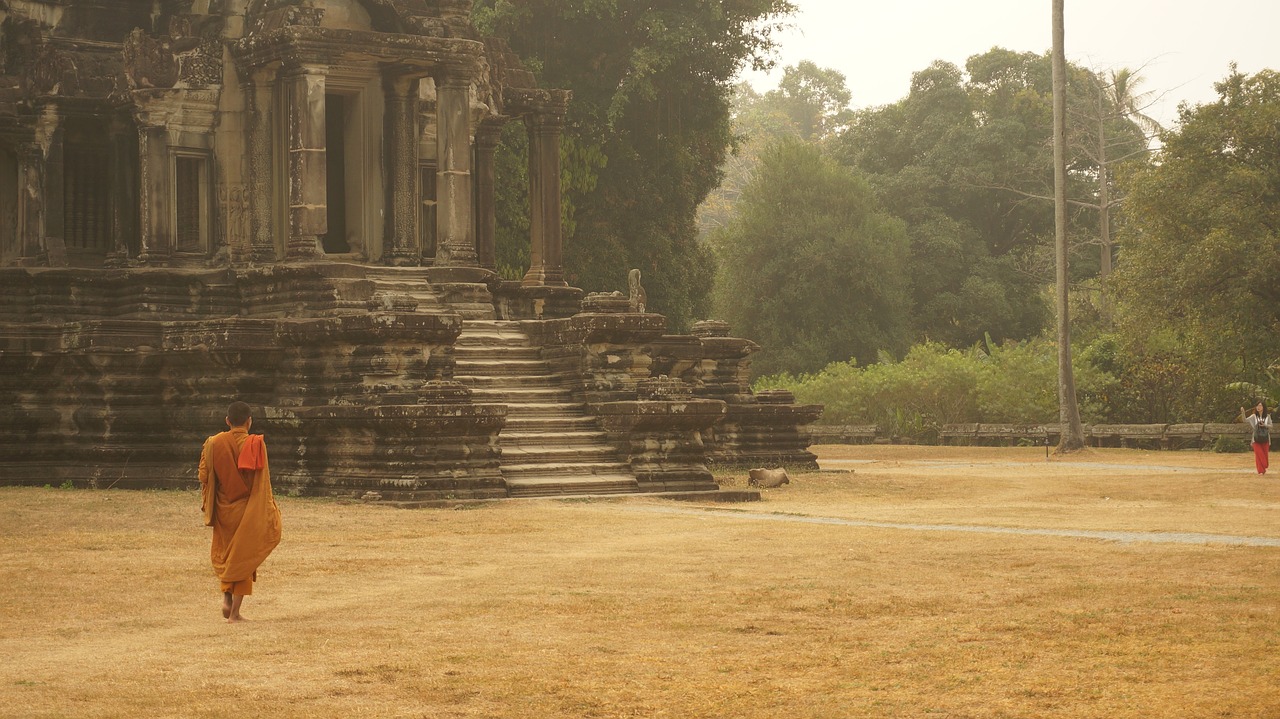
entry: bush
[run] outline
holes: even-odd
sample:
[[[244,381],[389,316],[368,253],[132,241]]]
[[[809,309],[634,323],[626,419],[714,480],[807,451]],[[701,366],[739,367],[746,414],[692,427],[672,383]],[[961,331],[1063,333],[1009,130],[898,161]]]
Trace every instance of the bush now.
[[[756,389],[785,388],[793,391],[800,402],[826,405],[821,423],[831,425],[876,424],[888,435],[907,440],[934,441],[942,425],[977,422],[1032,424],[1055,422],[1058,418],[1056,345],[1044,339],[959,351],[933,342],[917,345],[898,363],[888,359],[860,369],[853,361],[832,364],[816,374],[796,376],[785,374],[762,378],[756,382]],[[1103,404],[1117,382],[1110,374],[1086,361],[1076,361],[1075,373],[1083,420],[1097,421]]]

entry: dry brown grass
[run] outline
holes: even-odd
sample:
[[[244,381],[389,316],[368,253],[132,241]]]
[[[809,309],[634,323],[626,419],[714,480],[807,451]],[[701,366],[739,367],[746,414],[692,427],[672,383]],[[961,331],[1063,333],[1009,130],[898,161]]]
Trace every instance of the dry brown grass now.
[[[246,625],[222,624],[195,493],[0,489],[0,716],[34,717],[991,717],[1280,717],[1280,671],[1276,665],[1280,548],[1138,543],[762,521],[757,516],[776,512],[901,522],[1208,532],[1275,537],[1280,481],[1224,469],[1247,467],[1251,457],[1102,451],[1084,458],[1098,467],[1046,462],[1033,451],[876,447],[821,449],[823,457],[880,460],[848,472],[808,473],[756,504],[702,511],[658,500],[509,502],[467,510],[404,510],[326,501],[281,499],[286,538],[262,571],[257,595],[245,601]],[[1156,464],[1197,468],[1164,472]]]

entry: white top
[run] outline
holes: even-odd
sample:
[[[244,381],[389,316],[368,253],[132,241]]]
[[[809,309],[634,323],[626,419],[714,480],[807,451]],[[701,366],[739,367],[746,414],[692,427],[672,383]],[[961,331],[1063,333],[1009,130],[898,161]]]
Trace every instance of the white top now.
[[[1271,415],[1269,414],[1262,418],[1259,418],[1256,414],[1252,414],[1245,417],[1246,422],[1250,424],[1251,428],[1256,429],[1260,423],[1264,426],[1270,428],[1273,424]]]

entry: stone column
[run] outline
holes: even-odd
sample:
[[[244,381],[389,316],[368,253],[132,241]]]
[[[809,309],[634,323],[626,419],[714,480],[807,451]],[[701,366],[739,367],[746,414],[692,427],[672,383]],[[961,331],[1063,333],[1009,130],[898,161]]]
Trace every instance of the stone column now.
[[[472,267],[476,266],[476,256],[472,202],[470,86],[469,74],[450,68],[437,79],[437,133],[438,155],[437,206],[437,248],[435,266]]]
[[[106,266],[121,267],[127,265],[130,253],[129,238],[136,236],[132,221],[134,209],[137,205],[136,182],[131,171],[133,162],[132,131],[125,123],[118,119],[112,122],[110,133],[110,159],[112,183],[110,195],[113,247],[106,259]]]
[[[480,123],[475,132],[475,229],[477,262],[480,267],[496,271],[496,183],[495,160],[496,150],[506,118],[486,120]]]
[[[563,286],[567,284],[563,278],[560,167],[559,145],[565,115],[563,107],[536,111],[525,118],[529,135],[529,168],[531,219],[531,265],[522,282],[527,286]]]
[[[277,257],[274,234],[273,209],[276,196],[273,181],[273,93],[274,77],[266,71],[258,71],[252,78],[247,89],[250,106],[248,113],[248,143],[247,152],[249,208],[250,260],[256,263],[270,263],[276,261]]]
[[[292,67],[285,79],[289,107],[288,146],[288,166],[289,210],[286,258],[290,260],[308,260],[322,256],[320,241],[327,232],[326,121],[325,116],[325,76],[322,68],[312,66]]]
[[[32,263],[44,253],[45,195],[44,189],[46,164],[43,150],[38,142],[32,141],[21,144],[19,161],[21,166],[19,212],[21,238],[20,242],[21,254],[24,264]]]
[[[162,126],[148,125],[139,117],[138,137],[139,169],[139,227],[140,243],[138,260],[144,264],[164,264],[170,258],[173,248],[173,240],[169,208],[172,195],[169,173],[168,140],[167,130]]]
[[[418,78],[410,76],[386,77],[384,88],[386,101],[385,122],[387,185],[387,206],[386,235],[389,245],[383,254],[386,264],[396,266],[419,265],[421,255],[420,242],[417,236],[418,212],[417,174],[418,170]]]

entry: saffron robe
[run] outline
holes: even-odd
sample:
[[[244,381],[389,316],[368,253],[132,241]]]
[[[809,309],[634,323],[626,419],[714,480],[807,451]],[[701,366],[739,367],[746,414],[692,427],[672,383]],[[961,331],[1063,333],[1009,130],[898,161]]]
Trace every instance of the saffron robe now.
[[[227,592],[232,584],[237,587],[236,594],[250,594],[256,570],[281,540],[281,516],[273,496],[265,446],[259,435],[248,435],[246,428],[238,427],[209,437],[203,446],[199,466],[205,524],[213,528],[211,559],[215,571]]]

